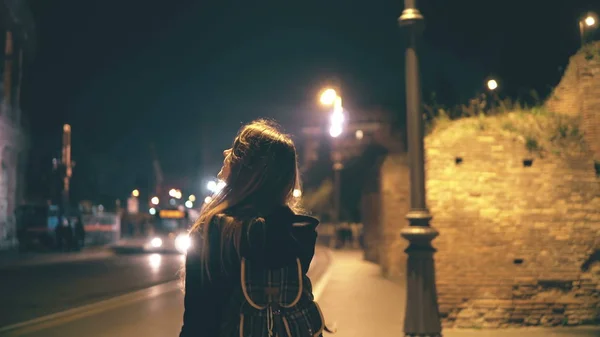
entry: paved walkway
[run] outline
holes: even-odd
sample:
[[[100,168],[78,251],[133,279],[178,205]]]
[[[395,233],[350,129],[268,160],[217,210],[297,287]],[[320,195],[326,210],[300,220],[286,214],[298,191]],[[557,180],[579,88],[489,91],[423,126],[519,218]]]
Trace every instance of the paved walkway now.
[[[404,336],[403,327],[405,296],[405,288],[381,277],[379,266],[362,260],[362,252],[345,250],[332,252],[333,259],[328,276],[324,278],[326,284],[318,301],[324,313],[325,319],[330,326],[335,326],[339,332],[332,337],[363,337],[367,336],[388,337],[397,337]],[[480,330],[446,329],[442,332],[444,337],[572,337],[600,337],[600,327],[587,327],[585,328],[539,328]]]

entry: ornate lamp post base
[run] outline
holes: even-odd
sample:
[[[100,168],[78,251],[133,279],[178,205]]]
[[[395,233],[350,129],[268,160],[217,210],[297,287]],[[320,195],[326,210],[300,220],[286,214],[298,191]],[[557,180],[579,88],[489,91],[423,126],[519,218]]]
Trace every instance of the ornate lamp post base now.
[[[426,211],[409,212],[407,216],[410,225],[402,229],[401,235],[409,241],[409,247],[404,251],[408,254],[407,269],[407,298],[404,327],[405,337],[441,337],[441,329],[435,280],[435,269],[433,257],[435,250],[431,244],[432,240],[438,236],[438,231],[428,225],[431,217],[427,209]]]

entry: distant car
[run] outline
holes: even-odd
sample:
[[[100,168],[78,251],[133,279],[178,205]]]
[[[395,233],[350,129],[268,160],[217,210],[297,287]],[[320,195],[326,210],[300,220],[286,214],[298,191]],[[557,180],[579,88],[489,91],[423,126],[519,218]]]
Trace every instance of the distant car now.
[[[188,233],[188,229],[190,224],[188,212],[176,209],[163,209],[157,212],[154,225],[154,233],[148,239],[144,246],[144,250],[152,252],[167,251],[177,252],[186,254],[192,243]]]
[[[149,239],[144,246],[144,250],[150,252],[178,252],[182,254],[186,254],[188,249],[191,247],[191,240],[187,232],[170,232],[172,233],[160,234],[152,235]]]

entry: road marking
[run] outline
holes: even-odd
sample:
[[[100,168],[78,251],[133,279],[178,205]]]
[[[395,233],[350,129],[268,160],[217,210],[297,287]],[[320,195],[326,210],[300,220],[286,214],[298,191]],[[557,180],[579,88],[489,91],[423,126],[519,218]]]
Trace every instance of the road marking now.
[[[64,263],[80,262],[104,259],[110,257],[115,256],[115,253],[105,248],[102,248],[97,250],[67,253],[54,253],[42,254],[35,256],[27,256],[21,257],[17,256],[13,259],[7,259],[4,261],[0,261],[0,269],[10,269],[23,267],[42,266]]]
[[[9,336],[18,336],[64,324],[79,319],[100,313],[109,310],[118,308],[123,306],[159,296],[173,291],[180,290],[180,281],[172,281],[161,284],[137,291],[98,302],[67,310],[19,323],[3,327],[0,327],[0,334],[9,333]]]
[[[333,257],[331,251],[328,249],[324,249],[326,254],[328,258],[328,264],[326,268],[325,272],[317,281],[313,288],[313,293],[315,301],[318,301],[325,288],[328,283],[329,279],[330,278],[332,269],[331,266],[333,262]]]

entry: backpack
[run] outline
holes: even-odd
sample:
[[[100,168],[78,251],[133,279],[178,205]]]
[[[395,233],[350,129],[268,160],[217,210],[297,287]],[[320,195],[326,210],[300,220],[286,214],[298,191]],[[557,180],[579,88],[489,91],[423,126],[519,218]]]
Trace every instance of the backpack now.
[[[321,337],[324,331],[333,332],[326,327],[322,313],[312,294],[312,285],[310,279],[304,275],[300,259],[296,259],[295,263],[279,269],[268,269],[242,258],[241,262],[240,277],[241,286],[235,289],[223,315],[224,323],[221,328],[220,337]]]

